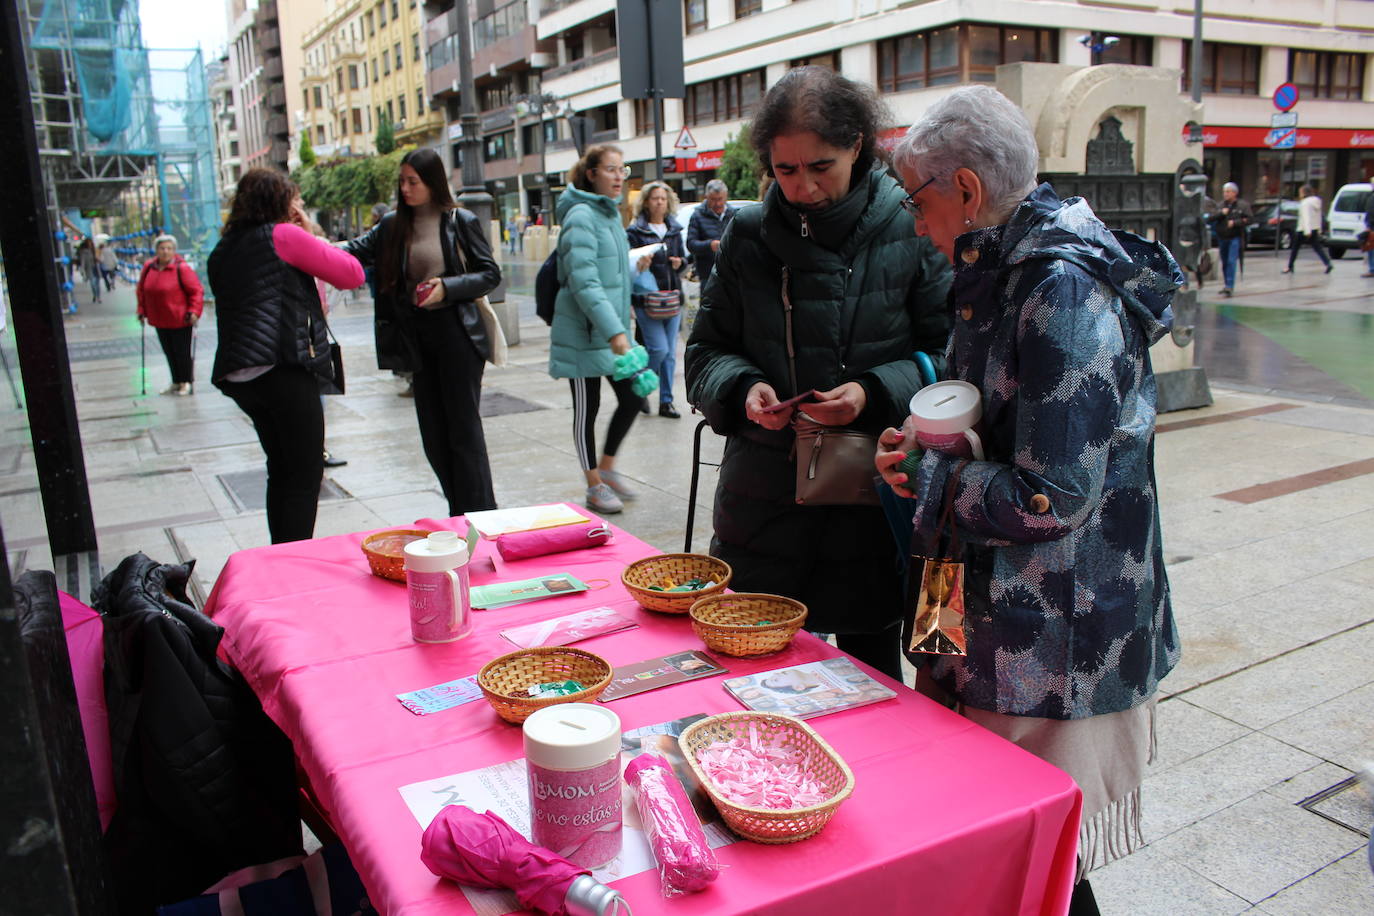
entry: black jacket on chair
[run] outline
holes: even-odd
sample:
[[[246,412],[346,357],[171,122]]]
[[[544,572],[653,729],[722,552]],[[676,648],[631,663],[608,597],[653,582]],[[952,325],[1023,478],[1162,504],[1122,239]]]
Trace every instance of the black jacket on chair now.
[[[153,906],[198,894],[233,870],[302,853],[292,745],[268,718],[241,676],[215,655],[224,630],[192,607],[184,590],[194,564],[161,565],[140,553],[126,558],[95,590],[92,605],[104,616],[106,696],[118,808],[105,837],[121,913],[148,913]]]
[[[498,286],[501,281],[500,267],[495,260],[484,229],[477,217],[467,210],[455,207],[440,218],[441,245],[444,258],[444,300],[458,310],[465,331],[483,360],[490,359],[491,347],[483,322],[474,301]],[[375,319],[376,350],[379,368],[400,371],[414,371],[420,367],[414,316],[419,309],[414,305],[414,287],[406,281],[406,262],[403,258],[399,271],[401,280],[388,286],[378,278]],[[376,268],[398,217],[393,210],[362,236],[342,246],[366,267]],[[458,260],[457,245],[461,246],[467,269]]]

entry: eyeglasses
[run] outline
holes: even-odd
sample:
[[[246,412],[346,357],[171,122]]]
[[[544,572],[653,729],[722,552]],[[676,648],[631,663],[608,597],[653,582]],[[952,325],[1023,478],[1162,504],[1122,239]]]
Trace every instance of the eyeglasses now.
[[[604,174],[613,176],[618,175],[622,177],[629,177],[632,171],[630,166],[626,165],[619,167],[614,167],[600,166],[599,168]]]
[[[932,176],[911,192],[901,201],[901,206],[911,215],[917,219],[924,219],[921,204],[914,199],[915,195],[929,185],[936,179]]]

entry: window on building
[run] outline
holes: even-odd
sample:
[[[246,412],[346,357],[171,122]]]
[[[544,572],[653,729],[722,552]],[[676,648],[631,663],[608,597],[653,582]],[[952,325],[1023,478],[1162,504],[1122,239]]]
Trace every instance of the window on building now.
[[[401,44],[398,42],[394,44],[393,52],[394,58],[394,67],[398,72],[402,69],[403,61]]]
[[[340,114],[340,135],[343,136],[348,134],[348,127],[346,115]]]
[[[685,120],[688,125],[707,124],[750,117],[757,108],[764,94],[765,71],[760,69],[687,86],[685,104]]]
[[[229,153],[231,157],[237,157],[239,154],[239,141],[235,140],[231,140],[229,144]]]
[[[484,147],[484,156],[486,161],[506,159],[513,157],[514,131],[506,131],[486,137]]]
[[[398,0],[391,0],[391,15],[393,20],[399,19],[399,11]]]
[[[653,110],[650,106],[650,99],[634,99],[635,130],[636,136],[651,134],[654,128],[653,115]],[[659,99],[659,121],[660,125],[664,123],[663,116],[663,102]],[[688,91],[690,98],[691,88],[689,87]]]
[[[575,35],[569,35],[565,40],[566,57],[569,62],[575,61],[581,59],[584,55],[584,45],[583,36],[580,32]]]
[[[375,84],[378,78],[378,63],[376,58],[373,58],[371,62],[372,79]]]
[[[323,125],[317,125],[315,129],[315,141],[317,145],[325,143],[325,129]]]
[[[344,73],[342,68],[338,68],[336,71],[336,78],[338,91],[342,94],[344,87]]]
[[[391,74],[391,69],[390,56],[384,51],[381,58],[382,64],[382,74],[385,76]]]
[[[525,155],[539,154],[541,146],[541,136],[540,123],[521,125],[521,149]]]
[[[383,113],[382,108],[379,104],[376,108],[376,116],[377,122],[380,126],[383,122]]]
[[[1153,62],[1153,37],[1136,35],[1112,35],[1118,39],[1117,43],[1098,52],[1093,52],[1092,64],[1121,64],[1141,66],[1151,66]],[[1188,54],[1188,48],[1185,42],[1184,53]],[[1094,34],[1099,41],[1103,36]]]
[[[356,65],[349,65],[348,70],[348,80],[349,88],[355,90],[360,88],[358,73],[358,69]]]
[[[1365,67],[1365,54],[1289,50],[1288,80],[1297,86],[1301,97],[1348,100],[1358,100],[1362,99]]]
[[[406,100],[404,96],[399,96],[397,101],[400,120],[404,121],[407,116]]]
[[[1259,92],[1260,51],[1259,46],[1204,42],[1202,50],[1203,68],[1201,76],[1201,85],[1203,93],[1255,95]],[[1187,91],[1191,86],[1191,54],[1189,43],[1184,44],[1183,90]]]
[[[425,111],[425,95],[423,89],[416,89],[416,112],[417,118],[422,117]]]
[[[385,0],[380,0],[376,8],[379,27],[384,27],[387,22],[387,12]]]
[[[307,110],[309,110],[311,106],[310,103],[310,94],[308,88],[303,91],[303,107]]]
[[[819,66],[834,72],[840,72],[840,54],[839,49],[825,54],[795,59],[789,63],[792,68],[807,66]]]
[[[393,123],[395,122],[395,114],[393,102],[389,99],[386,105],[387,115],[387,119]]]
[[[684,0],[684,13],[685,33],[689,35],[708,30],[707,9],[706,0]]]
[[[741,19],[762,12],[762,0],[735,0],[735,19]]]
[[[361,109],[353,107],[352,112],[353,133],[361,133],[364,131],[363,120],[363,113]]]
[[[419,35],[418,33],[411,36],[412,44],[412,60],[418,62],[421,56]]]
[[[998,65],[1023,61],[1056,62],[1058,35],[1057,30],[963,23],[936,29],[897,37],[878,42],[878,86],[881,91],[892,92],[931,86],[949,85],[964,82],[992,82]]]
[[[370,38],[375,36],[375,20],[373,11],[368,11],[366,18],[367,35]]]
[[[322,87],[317,86],[313,88],[313,96],[314,108],[318,109],[323,107],[322,100]]]

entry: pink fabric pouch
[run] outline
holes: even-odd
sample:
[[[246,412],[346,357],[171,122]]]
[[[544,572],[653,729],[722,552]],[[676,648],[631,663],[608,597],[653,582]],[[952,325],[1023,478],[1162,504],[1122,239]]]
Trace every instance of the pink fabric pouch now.
[[[499,535],[494,541],[503,560],[511,561],[580,549],[601,546],[609,542],[611,537],[610,528],[604,524],[593,521],[586,525],[578,524]]]

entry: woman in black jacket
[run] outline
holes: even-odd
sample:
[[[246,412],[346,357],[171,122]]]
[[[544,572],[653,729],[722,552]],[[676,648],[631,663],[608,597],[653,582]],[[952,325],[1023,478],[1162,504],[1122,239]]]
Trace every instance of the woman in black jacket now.
[[[491,344],[474,300],[496,287],[502,278],[482,225],[472,213],[458,208],[452,197],[441,157],[430,148],[409,152],[401,161],[397,207],[364,235],[343,246],[366,266],[375,266],[377,286],[375,329],[379,368],[413,372],[414,401],[424,452],[440,483],[452,516],[496,507],[492,479],[479,409],[481,381]]]
[[[222,237],[207,261],[208,277],[215,298],[218,339],[211,381],[238,404],[253,422],[267,459],[266,518],[272,543],[309,539],[313,534],[323,463],[324,424],[320,396],[321,382],[334,379],[331,351],[315,277],[343,290],[363,284],[363,271],[357,260],[307,232],[305,213],[292,205],[299,192],[286,175],[271,169],[252,169],[239,181]]]
[[[631,250],[662,242],[662,246],[654,253],[648,270],[655,287],[667,297],[647,295],[640,281],[636,282],[632,298],[636,319],[649,355],[649,366],[660,378],[659,415],[676,420],[680,415],[673,405],[673,383],[678,335],[681,322],[682,285],[680,275],[687,262],[681,225],[674,217],[677,207],[676,195],[668,185],[654,180],[643,187],[636,209],[636,216],[626,230]]]

